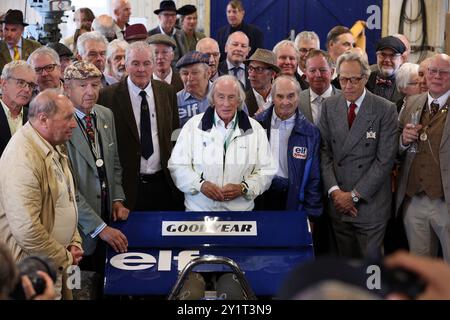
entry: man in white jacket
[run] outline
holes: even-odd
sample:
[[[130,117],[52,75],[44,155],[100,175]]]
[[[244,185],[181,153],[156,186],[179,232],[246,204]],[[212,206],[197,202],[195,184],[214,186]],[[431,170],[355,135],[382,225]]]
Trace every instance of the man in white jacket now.
[[[266,134],[261,126],[242,111],[242,106],[245,99],[245,94],[237,79],[232,76],[227,75],[219,78],[214,82],[208,95],[210,106],[204,113],[195,116],[188,121],[182,129],[169,161],[168,166],[175,184],[185,195],[185,206],[187,211],[251,211],[254,206],[254,199],[269,187],[276,169],[276,163],[273,158]]]

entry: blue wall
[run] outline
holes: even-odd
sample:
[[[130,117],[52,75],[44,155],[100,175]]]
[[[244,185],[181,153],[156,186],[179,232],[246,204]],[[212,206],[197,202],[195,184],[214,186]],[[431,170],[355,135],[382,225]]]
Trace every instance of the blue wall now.
[[[319,36],[321,40],[321,47],[325,50],[326,35],[331,28],[337,25],[342,25],[350,27],[358,20],[367,20],[372,13],[367,13],[367,8],[372,5],[376,5],[382,8],[382,0],[345,0],[339,1],[321,0],[242,0],[246,11],[245,17],[245,21],[259,26],[265,34],[265,48],[272,49],[275,44],[281,40],[289,37],[290,30],[294,29],[296,33],[306,30],[311,30],[316,32]],[[223,0],[211,0],[211,36],[214,38],[219,27],[223,26],[227,23],[226,16],[226,6],[229,1]],[[381,36],[381,29],[370,30],[366,28],[367,48],[367,52],[371,63],[375,63],[375,44]]]

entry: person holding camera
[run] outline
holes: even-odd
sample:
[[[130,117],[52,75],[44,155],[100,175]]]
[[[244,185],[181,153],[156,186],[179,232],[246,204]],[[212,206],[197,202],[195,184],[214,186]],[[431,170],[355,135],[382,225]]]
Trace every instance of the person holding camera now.
[[[75,194],[74,182],[65,149],[63,144],[69,139],[76,124],[74,117],[74,107],[68,98],[52,90],[44,90],[30,102],[29,121],[12,137],[0,159],[0,243],[5,243],[12,253],[14,260],[18,262],[32,255],[39,255],[48,258],[57,267],[56,287],[56,298],[61,298],[63,289],[65,299],[71,299],[71,291],[66,288],[63,276],[67,267],[78,264],[82,257],[81,239],[77,230],[78,216]]]

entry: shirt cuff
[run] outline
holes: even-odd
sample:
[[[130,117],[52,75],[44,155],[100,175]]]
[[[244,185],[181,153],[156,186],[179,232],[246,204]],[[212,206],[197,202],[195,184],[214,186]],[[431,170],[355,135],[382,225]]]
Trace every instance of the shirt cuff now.
[[[124,201],[124,199],[113,199],[114,200],[111,202],[115,202],[119,201],[123,203]]]
[[[99,227],[97,227],[95,231],[91,234],[91,238],[95,238],[99,233],[103,231],[106,227],[107,226],[106,223],[103,222]]]
[[[332,192],[336,190],[340,190],[340,188],[336,185],[334,186],[332,186],[328,191],[328,196],[330,197]]]
[[[402,152],[406,151],[409,147],[410,146],[409,144],[405,146],[404,144],[403,146],[402,139],[402,135],[400,135],[399,142],[399,146],[400,152]]]

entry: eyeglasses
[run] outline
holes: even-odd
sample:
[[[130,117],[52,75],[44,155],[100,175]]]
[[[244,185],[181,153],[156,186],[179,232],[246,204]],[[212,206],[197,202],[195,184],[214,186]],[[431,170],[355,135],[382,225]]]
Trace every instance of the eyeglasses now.
[[[343,87],[344,86],[348,84],[347,83],[350,81],[351,84],[354,85],[359,84],[360,81],[364,78],[365,78],[364,76],[358,77],[343,77],[339,75],[338,77],[339,81]]]
[[[431,76],[435,76],[439,74],[439,76],[449,76],[450,74],[450,69],[442,69],[432,68],[428,68],[428,72]]]
[[[300,53],[305,54],[306,54],[313,50],[313,48],[308,48],[310,49],[306,48],[299,48]]]
[[[269,70],[269,68],[261,67],[256,67],[248,66],[248,70],[249,74],[251,72],[255,72],[257,74],[262,74],[265,70]]]
[[[37,74],[43,74],[41,73],[45,70],[48,74],[49,73],[53,71],[54,71],[54,70],[57,65],[58,64],[48,64],[50,65],[46,65],[42,67],[38,67],[34,69]]]
[[[14,78],[16,77],[8,77],[8,79],[10,79],[15,80],[16,84],[16,86],[20,88],[21,89],[25,89],[23,88],[29,87],[32,92],[36,87],[37,85],[33,82],[28,82],[22,79]]]
[[[393,60],[401,56],[401,54],[399,53],[391,54],[379,51],[375,53],[377,54],[377,56],[383,60],[390,59],[388,60]]]

